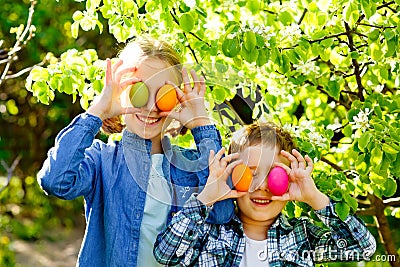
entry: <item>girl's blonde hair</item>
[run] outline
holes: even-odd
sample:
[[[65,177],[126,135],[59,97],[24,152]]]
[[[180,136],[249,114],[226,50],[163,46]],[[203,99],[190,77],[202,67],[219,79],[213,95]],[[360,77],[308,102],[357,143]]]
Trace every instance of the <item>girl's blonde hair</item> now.
[[[182,83],[182,79],[181,70],[182,70],[181,59],[177,53],[172,46],[163,41],[157,40],[150,38],[146,37],[136,39],[128,43],[120,52],[118,57],[124,60],[124,64],[129,64],[130,66],[134,66],[146,59],[159,59],[166,62],[173,68],[175,73],[178,80],[178,84]],[[110,118],[103,121],[102,129],[106,134],[117,133],[121,133],[124,127],[121,116]]]

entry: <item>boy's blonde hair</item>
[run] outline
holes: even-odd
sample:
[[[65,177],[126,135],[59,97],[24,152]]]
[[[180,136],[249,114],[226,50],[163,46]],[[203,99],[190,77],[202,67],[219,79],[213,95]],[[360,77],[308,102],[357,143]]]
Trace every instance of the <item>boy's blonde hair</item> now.
[[[118,56],[119,58],[123,59],[124,63],[130,66],[134,66],[138,64],[142,61],[148,59],[159,59],[169,64],[173,69],[179,84],[182,83],[182,79],[181,70],[182,70],[181,59],[177,52],[174,49],[174,48],[165,42],[151,38],[146,37],[144,38],[138,38],[133,41],[129,42],[120,52]],[[103,121],[102,129],[105,133],[109,134],[114,133],[120,133],[126,125],[123,125],[121,115],[116,117],[110,118]]]
[[[284,150],[290,152],[297,147],[294,140],[290,133],[286,131],[282,128],[271,122],[256,122],[250,125],[246,125],[241,129],[233,133],[228,151],[229,154],[234,153],[240,153],[248,147],[257,145],[272,146],[276,146],[280,150]]]

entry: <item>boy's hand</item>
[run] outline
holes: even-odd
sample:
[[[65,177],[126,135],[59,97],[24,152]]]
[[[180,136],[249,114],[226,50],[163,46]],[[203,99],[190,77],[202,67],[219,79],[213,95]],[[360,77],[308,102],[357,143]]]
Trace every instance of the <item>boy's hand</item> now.
[[[281,196],[273,196],[271,200],[277,200],[284,201],[293,200],[303,202],[309,204],[314,210],[318,210],[323,208],[329,205],[329,199],[326,195],[319,191],[314,182],[311,176],[314,166],[312,159],[307,155],[304,158],[297,150],[293,149],[291,154],[286,151],[281,150],[281,155],[288,159],[290,162],[290,167],[282,163],[275,163],[276,166],[279,166],[285,169],[289,176],[289,188],[288,192]]]
[[[231,154],[223,158],[222,157],[225,151],[225,148],[223,148],[214,156],[215,152],[212,150],[210,151],[209,162],[209,176],[206,184],[204,188],[201,193],[197,197],[197,199],[206,205],[209,206],[213,205],[215,202],[230,198],[235,198],[240,197],[248,193],[246,192],[240,192],[231,189],[226,182],[234,167],[241,163],[243,161],[239,160],[229,163],[233,159],[238,158],[239,154],[237,153]]]
[[[106,65],[105,82],[104,87],[101,93],[95,100],[92,104],[87,111],[90,114],[97,116],[103,120],[117,116],[122,114],[126,114],[131,113],[140,112],[140,109],[132,107],[122,107],[120,99],[121,94],[128,86],[140,81],[140,79],[133,77],[121,82],[121,78],[126,74],[135,71],[135,68],[128,68],[120,69],[123,63],[121,59],[117,60],[113,66],[110,59],[106,59]]]
[[[174,86],[176,91],[177,95],[179,101],[177,109],[173,110],[169,112],[160,112],[160,116],[168,116],[181,122],[186,128],[192,129],[198,126],[210,125],[211,123],[208,116],[205,105],[204,101],[204,97],[206,89],[204,77],[202,76],[199,78],[193,69],[191,72],[190,71],[194,84],[192,88],[187,71],[184,67],[182,70],[182,75],[184,86],[184,92],[179,87],[175,85],[171,82],[167,82]]]

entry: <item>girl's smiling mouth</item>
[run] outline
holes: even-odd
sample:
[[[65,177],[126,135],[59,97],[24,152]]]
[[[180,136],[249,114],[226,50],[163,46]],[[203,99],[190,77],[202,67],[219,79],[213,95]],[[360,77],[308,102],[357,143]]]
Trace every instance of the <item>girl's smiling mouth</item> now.
[[[163,117],[154,118],[156,117],[144,116],[136,114],[136,118],[141,122],[145,124],[147,126],[152,126],[157,124],[162,118]]]

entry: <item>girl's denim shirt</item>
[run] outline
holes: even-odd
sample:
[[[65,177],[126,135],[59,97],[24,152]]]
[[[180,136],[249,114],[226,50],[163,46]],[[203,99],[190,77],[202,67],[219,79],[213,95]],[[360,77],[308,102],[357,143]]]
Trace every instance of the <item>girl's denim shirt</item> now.
[[[55,145],[48,153],[48,157],[38,175],[38,181],[45,192],[63,199],[73,199],[84,195],[85,203],[86,231],[78,259],[77,266],[136,266],[138,246],[140,235],[140,227],[145,203],[148,178],[151,166],[151,141],[143,139],[135,134],[125,130],[121,141],[117,141],[106,144],[94,138],[103,123],[100,118],[85,113],[78,116],[56,136]],[[208,158],[210,150],[218,151],[221,147],[221,139],[219,133],[214,125],[198,126],[191,131],[198,149],[187,149],[172,145],[167,137],[163,138],[162,143],[165,156],[163,163],[163,171],[171,187],[173,201],[167,224],[171,219],[173,214],[180,209],[192,193],[200,191],[207,181],[208,173]],[[234,206],[231,200],[215,203],[208,222],[220,224],[227,223],[232,217],[234,213]]]

